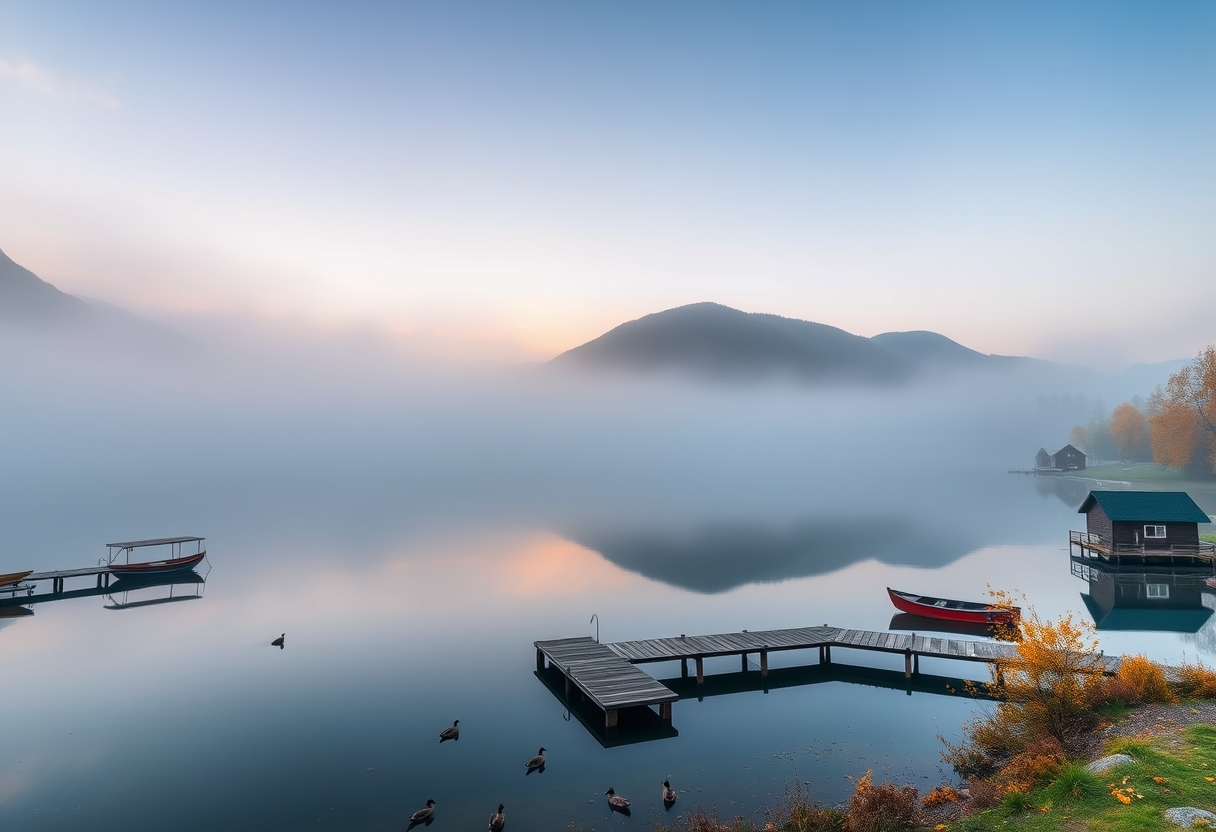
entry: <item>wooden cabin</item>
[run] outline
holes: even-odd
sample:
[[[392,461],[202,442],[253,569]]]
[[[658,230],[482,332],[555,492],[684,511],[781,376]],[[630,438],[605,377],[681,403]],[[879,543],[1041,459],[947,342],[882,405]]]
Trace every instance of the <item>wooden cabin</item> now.
[[[1051,456],[1046,452],[1044,448],[1040,448],[1035,459],[1035,467],[1039,469],[1046,469],[1052,467],[1051,460]]]
[[[1070,532],[1070,550],[1073,544],[1081,546],[1083,554],[1107,559],[1136,558],[1159,561],[1190,560],[1216,560],[1216,546],[1199,540],[1198,524],[1212,521],[1185,492],[1091,491],[1077,511],[1086,515],[1086,533]]]
[[[1051,456],[1051,467],[1061,470],[1085,470],[1087,455],[1069,443]]]

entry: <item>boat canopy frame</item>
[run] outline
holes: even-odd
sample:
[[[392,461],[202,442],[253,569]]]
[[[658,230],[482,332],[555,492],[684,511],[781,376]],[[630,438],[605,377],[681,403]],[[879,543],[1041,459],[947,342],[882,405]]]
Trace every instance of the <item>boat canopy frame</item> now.
[[[130,555],[133,549],[160,546],[170,546],[170,559],[182,557],[182,544],[192,542],[196,543],[196,555],[204,551],[202,547],[205,538],[196,536],[180,536],[133,541],[110,543],[106,544],[107,550],[106,564],[112,565],[118,557],[125,552],[126,556],[126,562],[130,564]]]

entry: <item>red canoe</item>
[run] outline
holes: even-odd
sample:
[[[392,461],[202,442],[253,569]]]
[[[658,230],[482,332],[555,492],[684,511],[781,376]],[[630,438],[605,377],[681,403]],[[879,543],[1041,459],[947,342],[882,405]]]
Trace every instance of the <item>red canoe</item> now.
[[[987,604],[938,598],[897,591],[887,587],[893,605],[901,611],[930,618],[952,621],[973,623],[1004,624],[1013,623],[1021,613],[1019,608],[1006,609]]]
[[[188,570],[200,563],[206,555],[205,551],[182,557],[157,561],[125,564],[113,563],[108,566],[109,571],[118,576],[125,577],[158,575],[172,572]]]

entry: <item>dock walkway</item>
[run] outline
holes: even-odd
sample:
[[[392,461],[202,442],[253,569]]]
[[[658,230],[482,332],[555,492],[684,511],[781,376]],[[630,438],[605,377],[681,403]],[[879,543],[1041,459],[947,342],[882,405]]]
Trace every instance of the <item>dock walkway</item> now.
[[[659,704],[661,717],[671,719],[671,704],[680,697],[673,691],[634,666],[641,663],[681,661],[682,676],[688,673],[687,662],[695,662],[697,684],[704,683],[704,658],[738,655],[746,668],[747,656],[756,653],[762,677],[768,674],[768,653],[779,651],[818,649],[819,664],[831,664],[833,647],[900,654],[905,658],[904,675],[909,679],[919,674],[919,657],[977,662],[997,665],[1016,656],[1016,647],[1008,643],[924,636],[912,634],[839,628],[827,626],[637,640],[601,644],[589,637],[572,638],[535,642],[537,671],[544,671],[546,661],[563,675],[568,696],[571,684],[604,711],[606,728],[615,726],[619,709]],[[1119,659],[1106,657],[1102,661],[1105,674],[1117,672]]]

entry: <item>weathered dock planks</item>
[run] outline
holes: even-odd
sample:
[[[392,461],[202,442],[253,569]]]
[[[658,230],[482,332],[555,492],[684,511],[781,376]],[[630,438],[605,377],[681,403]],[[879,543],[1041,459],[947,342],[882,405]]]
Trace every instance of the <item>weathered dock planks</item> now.
[[[840,628],[826,626],[646,639],[602,644],[588,637],[535,641],[537,670],[544,671],[546,661],[564,676],[567,696],[572,684],[605,713],[605,727],[615,727],[620,709],[659,705],[662,718],[671,719],[671,703],[680,698],[676,693],[634,666],[642,663],[680,661],[686,673],[688,660],[695,662],[697,684],[704,683],[704,658],[739,655],[745,663],[752,652],[758,655],[761,677],[768,675],[768,653],[776,651],[819,649],[819,664],[831,664],[833,647],[904,655],[904,676],[909,679],[918,674],[920,657],[997,664],[1015,658],[1016,646],[1008,643],[920,636],[913,634]],[[1105,674],[1117,672],[1119,659],[1098,657]]]

